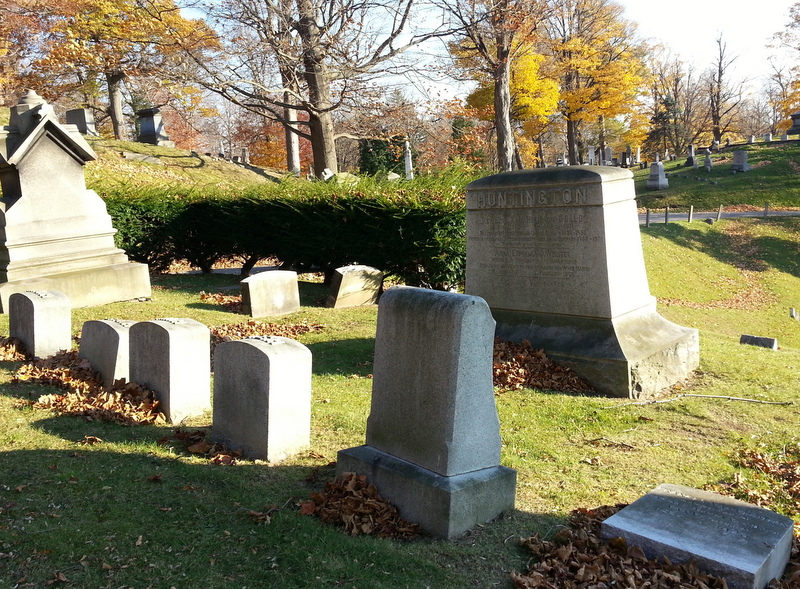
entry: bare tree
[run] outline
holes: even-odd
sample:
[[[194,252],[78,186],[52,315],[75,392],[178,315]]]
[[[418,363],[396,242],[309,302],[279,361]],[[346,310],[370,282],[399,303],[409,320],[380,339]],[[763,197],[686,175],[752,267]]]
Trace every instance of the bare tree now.
[[[311,142],[315,175],[321,175],[325,169],[337,172],[335,111],[365,92],[366,83],[378,76],[398,74],[409,66],[399,59],[406,50],[431,38],[448,34],[443,25],[424,32],[411,31],[412,9],[418,10],[418,0],[231,0],[208,10],[219,28],[224,29],[228,44],[226,53],[221,59],[205,64],[204,86],[229,100],[263,116],[281,122],[287,130],[287,137],[300,136]],[[287,144],[287,153],[293,152]]]
[[[744,93],[744,81],[734,82],[730,80],[731,68],[737,57],[731,57],[727,50],[727,45],[720,35],[716,40],[718,50],[716,60],[705,76],[705,84],[709,102],[709,115],[712,135],[715,141],[720,141],[724,134],[735,129]]]

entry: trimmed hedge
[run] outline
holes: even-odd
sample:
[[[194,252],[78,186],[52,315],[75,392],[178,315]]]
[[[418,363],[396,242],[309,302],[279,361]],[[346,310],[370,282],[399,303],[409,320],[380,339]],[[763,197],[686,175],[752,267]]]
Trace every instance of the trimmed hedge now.
[[[174,188],[138,196],[121,193],[103,195],[117,231],[117,246],[124,249],[132,260],[146,262],[156,271],[164,270],[171,262],[184,259],[208,273],[216,260],[228,257],[240,257],[252,264],[258,259],[275,256],[288,267],[329,272],[338,267],[349,264],[367,264],[396,276],[407,284],[432,288],[445,289],[463,282],[465,262],[465,212],[463,204],[463,187],[470,178],[459,178],[455,185],[451,176],[446,182],[421,181],[394,185],[363,181],[350,188],[333,184],[292,182],[236,196],[216,194],[204,197],[190,191],[181,194]]]

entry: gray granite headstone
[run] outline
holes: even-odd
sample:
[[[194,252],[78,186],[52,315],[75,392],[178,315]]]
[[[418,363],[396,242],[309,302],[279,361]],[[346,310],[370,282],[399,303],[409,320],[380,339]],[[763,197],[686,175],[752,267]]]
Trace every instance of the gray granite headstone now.
[[[750,166],[748,162],[748,151],[744,150],[738,150],[733,152],[733,162],[730,168],[734,171],[741,172],[746,172],[750,170]]]
[[[192,319],[184,318],[167,318],[136,323],[129,329],[129,366],[130,380],[147,387],[156,392],[160,404],[159,408],[168,421],[176,424],[189,417],[200,415],[211,408],[210,393],[210,330],[204,325]]]
[[[529,170],[500,174],[477,180],[466,187],[467,229],[466,292],[483,298],[488,303],[497,322],[497,334],[518,343],[526,339],[536,348],[543,348],[551,359],[571,367],[598,391],[615,396],[636,398],[653,394],[687,376],[699,363],[698,331],[671,323],[656,313],[655,299],[650,295],[645,268],[631,170],[600,167],[576,166],[562,169]]]
[[[70,350],[72,345],[71,336],[71,301],[65,294],[54,291],[26,291],[11,294],[9,301],[9,331],[10,337],[19,339],[26,351],[36,357],[44,358],[65,350]]]
[[[379,308],[375,353],[372,404],[367,424],[366,445],[339,451],[337,473],[354,472],[366,475],[384,497],[396,505],[402,518],[419,523],[426,533],[439,537],[452,538],[513,508],[517,472],[499,465],[501,440],[492,384],[492,355],[495,323],[486,302],[478,297],[410,287],[392,287],[382,296]]]
[[[376,304],[379,296],[383,278],[383,272],[375,268],[364,265],[353,265],[336,268],[330,286],[330,293],[326,301],[326,307],[337,308]]]
[[[296,272],[281,270],[268,270],[249,277],[241,281],[243,312],[254,318],[284,315],[300,310],[299,291]]]
[[[94,370],[100,373],[103,379],[103,385],[108,388],[112,387],[115,381],[122,379],[129,381],[129,329],[137,322],[126,320],[95,320],[85,322],[82,327],[79,357],[87,359]]]
[[[658,161],[651,164],[650,169],[650,173],[645,186],[649,189],[654,189],[659,190],[669,188],[669,182],[665,175],[663,163]]]
[[[66,123],[76,126],[79,133],[83,135],[99,136],[96,128],[94,116],[91,110],[85,109],[72,109],[65,112]]]
[[[791,519],[760,507],[718,494],[677,485],[663,484],[604,521],[601,527],[601,536],[606,539],[622,537],[631,545],[640,547],[648,558],[653,559],[665,557],[678,564],[696,561],[698,567],[706,572],[725,579],[730,589],[762,589],[774,578],[780,578],[789,559],[792,544],[793,524]]]
[[[245,458],[276,462],[307,448],[310,443],[311,401],[311,376],[312,356],[308,348],[295,340],[283,337],[252,337],[223,343],[215,348],[214,372],[213,439],[224,442],[229,448],[241,451]]]
[[[740,336],[740,344],[749,345],[768,348],[774,350],[778,350],[778,342],[776,338],[748,335],[744,334]]]

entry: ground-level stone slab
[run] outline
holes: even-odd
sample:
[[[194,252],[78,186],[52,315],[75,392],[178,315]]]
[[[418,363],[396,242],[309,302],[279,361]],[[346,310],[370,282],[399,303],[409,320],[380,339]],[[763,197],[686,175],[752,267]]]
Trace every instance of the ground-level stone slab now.
[[[148,265],[139,263],[125,263],[58,274],[52,274],[34,278],[0,283],[0,301],[2,312],[7,313],[8,299],[12,293],[33,290],[52,290],[64,293],[69,297],[73,308],[86,307],[140,298],[150,298],[151,290]]]
[[[341,476],[348,471],[367,476],[368,482],[376,486],[382,497],[396,506],[401,517],[412,522],[419,523],[424,533],[436,537],[450,539],[457,537],[477,525],[489,521],[514,508],[516,481],[516,471],[502,466],[496,466],[453,476],[443,476],[431,471],[366,445],[339,451],[337,461],[337,475]]]
[[[781,576],[789,559],[792,541],[793,523],[791,519],[763,508],[714,493],[673,484],[663,484],[604,521],[601,532],[604,539],[624,537],[628,544],[640,547],[649,559],[666,557],[674,563],[685,563],[694,560],[700,569],[719,577],[724,577],[730,589],[762,589],[773,579]]]

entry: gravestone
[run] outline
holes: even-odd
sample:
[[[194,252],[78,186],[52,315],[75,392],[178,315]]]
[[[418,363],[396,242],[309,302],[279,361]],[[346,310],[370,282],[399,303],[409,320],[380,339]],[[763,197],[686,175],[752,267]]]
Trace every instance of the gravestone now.
[[[712,148],[711,148],[713,152],[718,153],[719,151],[719,147],[720,143],[718,140],[714,140],[712,143]]]
[[[242,296],[243,312],[253,318],[284,315],[298,311],[300,307],[297,273],[293,271],[275,270],[268,270],[249,277],[240,282]]]
[[[311,400],[311,377],[312,355],[306,346],[289,338],[259,336],[221,343],[215,348],[212,439],[225,443],[231,449],[241,451],[245,458],[277,462],[310,446]]]
[[[588,163],[588,165],[596,165],[595,146],[593,146],[593,145],[588,147],[588,153],[587,151],[588,159],[587,157]]]
[[[25,291],[11,294],[8,308],[10,337],[19,339],[24,349],[34,357],[44,358],[55,354],[63,350],[70,350],[72,346],[71,331],[71,303],[68,297],[62,293],[54,291]]]
[[[99,135],[96,129],[94,116],[91,110],[87,109],[73,109],[66,111],[65,115],[66,123],[69,125],[75,125],[80,135],[99,136]]]
[[[166,318],[137,323],[129,328],[129,366],[130,380],[155,391],[160,404],[159,409],[171,423],[176,424],[189,417],[201,415],[211,408],[210,399],[210,331],[206,326],[192,319]]]
[[[695,147],[692,143],[688,147],[688,156],[686,161],[684,165],[686,167],[695,167]]]
[[[92,190],[86,190],[83,165],[97,157],[81,135],[58,123],[52,107],[31,90],[11,111],[9,126],[0,129],[0,185],[2,192],[0,211],[0,304],[6,313],[11,293],[33,290],[54,290],[68,295],[73,307],[81,307],[151,296],[148,268],[145,264],[129,263],[126,254],[114,244],[114,229],[103,200]]]
[[[604,164],[607,165],[611,165],[613,161],[613,152],[611,147],[610,146],[606,146],[604,156]]]
[[[800,134],[800,112],[797,112],[790,115],[792,121],[792,125],[787,131],[787,135],[795,135]]]
[[[768,348],[774,350],[779,350],[777,338],[748,335],[744,334],[740,336],[740,344],[745,345],[750,345]]]
[[[754,144],[755,142],[755,135],[750,135],[748,138],[748,144]]]
[[[746,172],[750,170],[750,166],[748,162],[748,151],[744,150],[738,150],[733,152],[733,162],[731,166],[731,170],[738,172]]]
[[[329,295],[326,300],[326,307],[338,308],[377,304],[383,278],[383,273],[375,268],[363,265],[353,265],[336,268],[331,283]]]
[[[699,363],[698,331],[670,323],[656,312],[654,296],[649,295],[631,170],[577,167],[563,170],[527,170],[488,176],[466,186],[467,236],[466,292],[486,299],[498,324],[497,335],[516,342],[527,340],[536,348],[542,348],[551,359],[574,369],[599,392],[620,397],[647,397],[686,377]]]
[[[658,161],[651,164],[650,168],[650,172],[645,186],[649,189],[659,190],[669,188],[669,182],[665,175],[663,163]]]
[[[160,146],[174,148],[176,144],[168,138],[159,108],[147,108],[136,112],[139,124],[138,142]]]
[[[384,293],[379,306],[373,373],[373,391],[365,445],[340,451],[338,455],[337,474],[352,472],[365,475],[383,497],[397,506],[401,517],[420,524],[424,532],[437,537],[452,538],[513,508],[517,472],[499,465],[501,440],[492,384],[492,359],[495,322],[485,301],[473,296],[409,287],[392,287]]]
[[[767,142],[771,142],[773,139],[772,133],[766,133],[764,136],[764,141]]]
[[[787,134],[783,134],[781,137],[781,141],[788,141],[789,139],[789,135]]]
[[[706,152],[704,162],[704,166],[706,170],[706,171],[710,171],[713,167],[713,162],[710,154],[710,150],[706,150]]]
[[[635,163],[640,163],[641,161],[641,147],[637,147],[636,150],[636,154]]]
[[[793,523],[791,519],[755,505],[717,494],[672,484],[663,484],[605,520],[601,526],[601,536],[605,539],[623,537],[628,545],[640,547],[648,559],[667,558],[676,565],[695,561],[700,570],[725,579],[730,589],[762,589],[774,578],[780,578],[790,557]]]
[[[100,373],[104,387],[111,388],[115,381],[122,379],[129,382],[129,329],[137,322],[126,320],[95,320],[85,322],[82,327],[79,351],[79,357],[87,359],[94,370]]]

